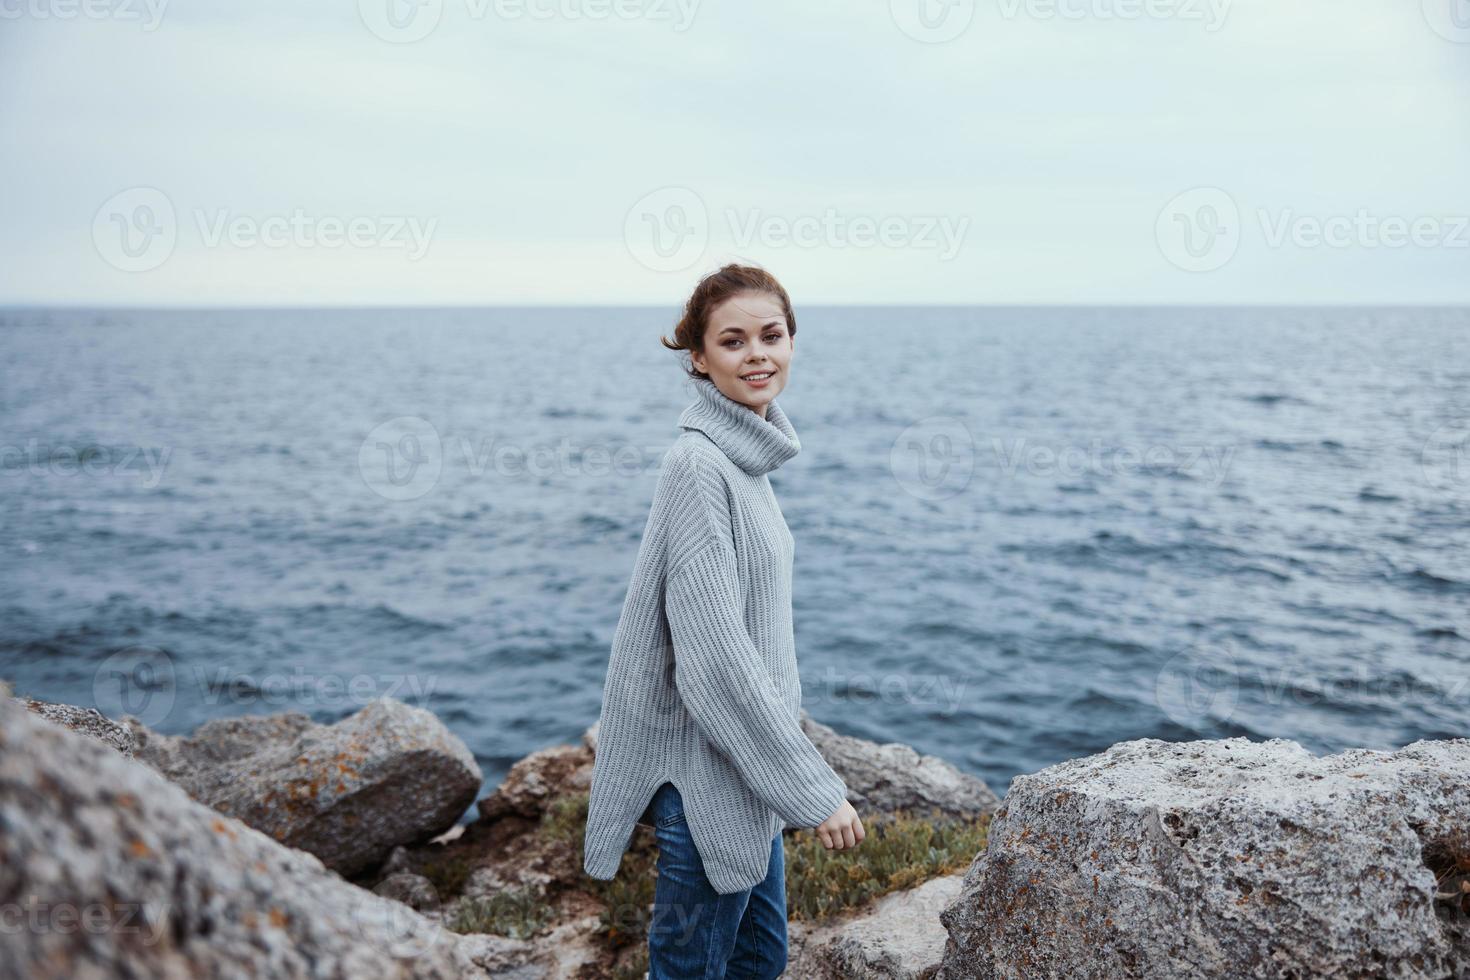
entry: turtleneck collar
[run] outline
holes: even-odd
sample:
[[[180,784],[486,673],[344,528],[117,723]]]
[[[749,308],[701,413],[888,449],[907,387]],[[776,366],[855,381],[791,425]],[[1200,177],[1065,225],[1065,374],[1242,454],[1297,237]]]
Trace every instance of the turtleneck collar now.
[[[786,415],[774,400],[767,405],[767,414],[764,419],[754,410],[729,398],[708,377],[693,380],[698,398],[681,413],[678,424],[681,428],[700,430],[713,441],[731,461],[753,476],[759,476],[777,468],[800,452],[800,442]]]

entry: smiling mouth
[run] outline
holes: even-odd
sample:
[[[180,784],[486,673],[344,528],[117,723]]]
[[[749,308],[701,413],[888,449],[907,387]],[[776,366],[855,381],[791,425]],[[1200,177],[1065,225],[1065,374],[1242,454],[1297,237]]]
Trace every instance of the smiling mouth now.
[[[753,381],[766,380],[774,375],[775,371],[767,371],[763,372],[758,372],[741,376],[742,380]]]

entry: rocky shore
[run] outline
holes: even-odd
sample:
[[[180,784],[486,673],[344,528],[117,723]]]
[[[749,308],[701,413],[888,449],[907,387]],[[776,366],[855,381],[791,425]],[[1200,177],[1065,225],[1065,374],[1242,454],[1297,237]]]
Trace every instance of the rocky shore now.
[[[185,737],[154,733],[136,719],[15,697],[0,687],[0,976],[24,978],[209,977],[640,978],[655,848],[648,828],[638,827],[617,879],[601,883],[582,874],[580,846],[597,731],[523,758],[460,825],[483,780],[471,754],[430,712],[384,698],[329,726],[295,712],[212,721]],[[1395,752],[1356,750],[1318,758],[1290,741],[1129,742],[1013,780],[1003,801],[979,780],[909,747],[846,737],[802,714],[806,733],[847,783],[870,837],[850,854],[826,854],[809,831],[787,831],[791,978],[1131,977],[1470,977],[1470,740],[1419,742]]]

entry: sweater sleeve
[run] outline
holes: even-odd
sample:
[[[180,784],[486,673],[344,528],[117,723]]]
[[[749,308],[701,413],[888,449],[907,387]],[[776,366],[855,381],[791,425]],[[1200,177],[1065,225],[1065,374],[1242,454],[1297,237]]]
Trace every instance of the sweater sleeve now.
[[[847,797],[847,788],[841,778],[830,768],[783,703],[743,622],[735,554],[730,542],[712,536],[681,561],[666,584],[666,613],[674,645],[675,681],[685,706],[705,736],[734,764],[748,786],[791,827],[816,827],[836,812]]]

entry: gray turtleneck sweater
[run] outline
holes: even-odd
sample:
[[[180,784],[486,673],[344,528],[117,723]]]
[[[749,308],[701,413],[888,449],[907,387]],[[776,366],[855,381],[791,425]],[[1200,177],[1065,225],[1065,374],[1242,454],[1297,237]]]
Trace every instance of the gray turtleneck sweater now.
[[[754,887],[767,874],[772,840],[785,827],[815,827],[835,813],[847,797],[847,786],[820,755],[799,725],[800,698],[791,606],[794,543],[766,476],[801,449],[794,428],[774,400],[765,417],[729,398],[706,378],[694,382],[698,397],[679,417],[680,435],[666,453],[612,646],[602,702],[584,843],[584,871],[598,879],[614,878],[633,833],[658,785],[671,780],[681,793],[687,825],[713,888],[722,895]]]

